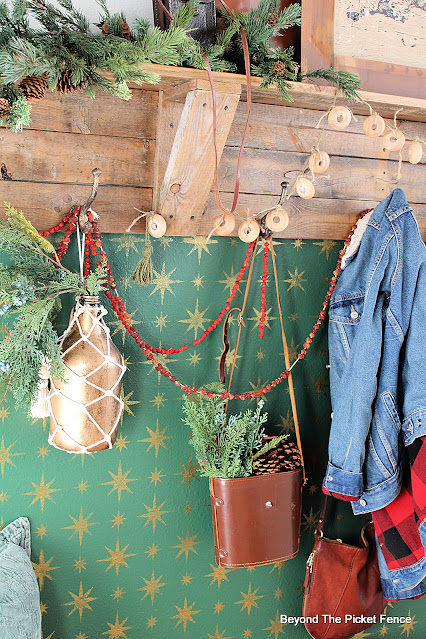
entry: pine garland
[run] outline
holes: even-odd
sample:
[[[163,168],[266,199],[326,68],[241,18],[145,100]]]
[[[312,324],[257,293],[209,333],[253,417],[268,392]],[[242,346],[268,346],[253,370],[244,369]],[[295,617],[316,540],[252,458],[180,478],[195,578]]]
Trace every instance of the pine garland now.
[[[52,244],[45,238],[40,236],[37,231],[21,212],[6,204],[6,219],[0,219],[0,249],[6,252],[10,261],[10,266],[0,265],[0,314],[12,319],[14,324],[0,345],[0,386],[4,394],[10,390],[18,404],[30,404],[37,394],[40,368],[45,359],[49,361],[49,366],[52,376],[62,378],[63,366],[56,333],[53,326],[54,317],[61,308],[61,296],[67,293],[75,295],[93,295],[99,292],[107,276],[103,265],[90,274],[85,282],[81,280],[79,274],[69,271],[61,265]]]
[[[184,399],[183,408],[184,415],[183,422],[191,428],[192,434],[191,443],[195,449],[201,475],[211,477],[221,477],[225,478],[246,477],[252,474],[253,462],[260,456],[274,447],[287,436],[279,436],[262,446],[262,440],[264,433],[263,425],[267,419],[267,414],[261,414],[264,402],[260,400],[255,411],[248,410],[244,413],[227,416],[225,411],[226,401],[222,398],[195,395]],[[205,387],[206,392],[220,393],[225,390],[224,386],[216,382]]]

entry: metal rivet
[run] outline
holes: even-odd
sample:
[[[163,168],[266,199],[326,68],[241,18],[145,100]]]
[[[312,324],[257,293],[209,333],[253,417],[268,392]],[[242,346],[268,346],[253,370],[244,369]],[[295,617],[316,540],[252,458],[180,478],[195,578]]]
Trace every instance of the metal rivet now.
[[[223,499],[219,498],[217,499],[216,500],[216,505],[219,506],[223,505],[224,503]]]
[[[329,476],[328,479],[328,481],[333,481],[333,476]]]
[[[360,505],[364,507],[367,505],[367,501],[364,499],[360,499]]]
[[[273,505],[271,501],[267,501],[265,504],[265,505],[267,508],[271,508]]]
[[[203,103],[203,107],[205,107],[207,103]]]
[[[227,110],[228,108],[227,104],[224,108],[224,110]]]
[[[219,556],[224,557],[225,557],[229,554],[228,553],[227,551],[223,549],[219,549]]]

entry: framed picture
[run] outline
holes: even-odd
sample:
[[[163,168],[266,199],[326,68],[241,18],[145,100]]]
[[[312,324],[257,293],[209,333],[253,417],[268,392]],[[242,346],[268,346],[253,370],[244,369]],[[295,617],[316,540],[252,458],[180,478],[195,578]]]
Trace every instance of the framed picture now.
[[[360,76],[363,90],[372,92],[426,99],[426,3],[415,0],[302,0],[302,72],[319,68],[331,68],[349,71]]]

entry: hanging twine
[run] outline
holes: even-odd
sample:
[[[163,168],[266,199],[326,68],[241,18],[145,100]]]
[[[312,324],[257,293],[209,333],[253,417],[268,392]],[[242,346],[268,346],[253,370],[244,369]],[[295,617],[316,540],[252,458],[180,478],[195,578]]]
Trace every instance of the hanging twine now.
[[[145,286],[151,284],[153,280],[153,268],[152,259],[153,247],[151,243],[149,231],[149,221],[154,215],[154,211],[143,212],[135,208],[135,210],[141,213],[141,215],[137,216],[127,228],[125,232],[129,233],[136,222],[145,217],[146,217],[145,243],[142,249],[142,257],[137,264],[133,273],[130,279],[138,285],[141,286]]]

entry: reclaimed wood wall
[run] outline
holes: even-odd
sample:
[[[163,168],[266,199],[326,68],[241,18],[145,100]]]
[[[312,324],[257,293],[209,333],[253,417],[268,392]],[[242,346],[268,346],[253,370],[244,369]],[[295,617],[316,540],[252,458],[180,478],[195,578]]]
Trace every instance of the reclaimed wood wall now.
[[[102,172],[100,189],[93,208],[101,217],[100,225],[103,232],[123,232],[138,213],[135,208],[148,211],[152,208],[159,94],[157,90],[133,89],[133,98],[128,102],[103,94],[92,100],[84,95],[62,96],[50,94],[33,106],[31,126],[20,133],[0,129],[0,159],[13,179],[1,181],[2,199],[23,210],[40,230],[57,223],[72,206],[84,203],[91,189],[92,169],[98,166]],[[316,195],[309,201],[293,196],[289,201],[290,225],[280,236],[295,238],[344,238],[350,224],[359,212],[376,204],[397,187],[402,188],[413,207],[424,237],[426,233],[425,155],[421,164],[410,165],[404,148],[401,177],[398,181],[398,154],[384,150],[380,140],[368,138],[362,134],[362,117],[358,116],[345,131],[335,131],[326,126],[319,146],[332,156],[329,171],[315,179]],[[243,157],[241,173],[241,192],[237,213],[243,217],[275,204],[286,172],[301,169],[312,147],[318,141],[319,129],[315,128],[324,112],[281,105],[253,104],[250,131]],[[225,205],[230,205],[234,186],[236,161],[244,125],[247,105],[240,101],[219,166],[219,179],[222,199]],[[209,234],[218,211],[212,192],[200,221],[184,230],[184,235]],[[400,127],[408,136],[426,138],[426,124],[420,122],[400,121]],[[177,127],[182,107],[176,103],[168,125],[171,132]],[[136,224],[132,232],[144,232],[144,220]]]

